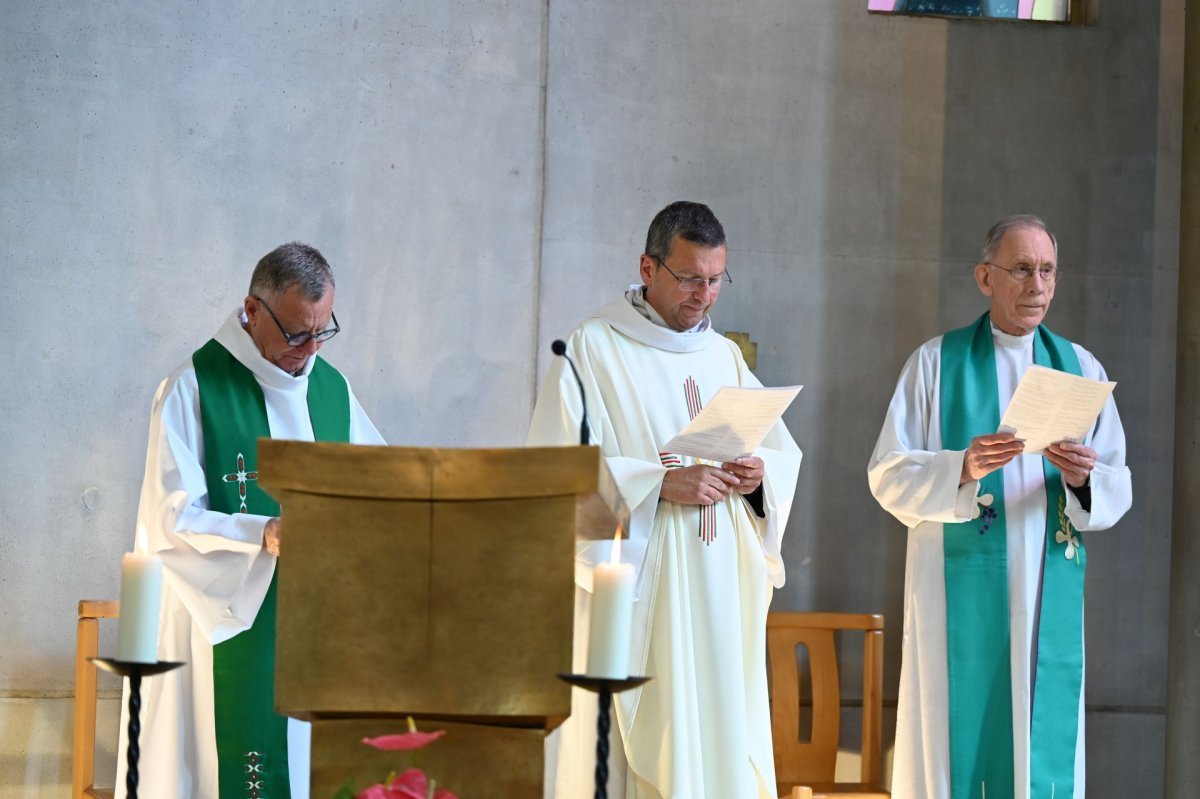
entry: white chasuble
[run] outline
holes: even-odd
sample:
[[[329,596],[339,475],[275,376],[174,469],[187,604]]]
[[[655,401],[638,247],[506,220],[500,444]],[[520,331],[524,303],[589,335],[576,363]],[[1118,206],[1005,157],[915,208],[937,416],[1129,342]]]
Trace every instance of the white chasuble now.
[[[190,358],[159,385],[152,407],[146,465],[137,521],[146,530],[148,549],[163,558],[164,584],[160,626],[159,659],[185,663],[179,670],[143,679],[139,771],[139,796],[214,799],[218,796],[216,738],[213,704],[213,646],[251,627],[271,583],[277,559],[263,548],[263,531],[269,517],[246,514],[226,514],[209,511],[206,469],[221,469],[233,479],[253,479],[258,464],[206,464],[196,374]],[[255,376],[262,390],[272,439],[314,440],[307,402],[308,377],[315,361],[311,357],[299,377],[287,373],[263,358],[242,325],[240,310],[233,313],[213,337]],[[288,757],[292,799],[309,797],[309,724],[288,718]],[[350,441],[359,444],[385,444],[350,390]],[[117,798],[125,797],[125,764],[122,756],[117,772]],[[119,752],[125,751],[127,711],[123,710]]]
[[[950,763],[945,576],[942,525],[970,521],[976,513],[979,482],[958,486],[965,452],[942,449],[940,407],[941,336],[924,344],[908,360],[900,377],[867,472],[871,491],[882,507],[908,527],[901,673],[892,790],[895,799],[950,799]],[[1002,469],[1007,529],[1007,563],[1016,799],[1029,799],[1031,699],[1035,635],[1046,533],[1046,496],[1041,455],[1021,455]],[[1079,532],[1104,530],[1115,524],[1131,505],[1131,475],[1125,464],[1125,438],[1115,404],[1110,396],[1085,443],[1099,454],[1090,478],[1090,510],[1085,510],[1076,493],[1064,484],[1067,517]],[[1006,408],[1022,375],[1033,362],[1033,333],[1017,338],[993,328],[1000,409]],[[1075,798],[1084,797],[1084,693],[1080,691],[1075,766]],[[1107,380],[1105,372],[1092,353],[1072,344],[1085,378]]]
[[[612,742],[609,797],[697,799],[757,799],[776,795],[765,665],[765,622],[772,591],[785,577],[779,548],[795,490],[801,452],[780,422],[755,454],[765,462],[762,518],[739,493],[709,507],[660,501],[659,493],[666,470],[694,464],[694,460],[661,450],[722,386],[759,386],[734,344],[711,330],[681,333],[653,324],[622,299],[601,310],[572,334],[567,345],[583,380],[593,444],[599,445],[632,513],[632,524],[620,558],[637,569],[629,674],[653,677],[645,687],[615,697],[620,743]],[[575,690],[571,717],[555,736],[548,757],[558,764],[547,793],[564,799],[591,795],[594,762],[596,707],[594,696]],[[537,446],[578,444],[581,413],[579,388],[560,357],[553,362],[536,405],[528,443]],[[609,542],[586,542],[578,546],[574,668],[584,672],[592,567],[610,558]]]

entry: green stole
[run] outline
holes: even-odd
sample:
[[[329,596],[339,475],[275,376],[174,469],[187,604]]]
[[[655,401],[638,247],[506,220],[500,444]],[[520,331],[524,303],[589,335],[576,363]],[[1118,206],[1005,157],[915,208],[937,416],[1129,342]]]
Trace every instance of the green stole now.
[[[955,799],[981,799],[985,786],[990,797],[1014,797],[1014,760],[1005,504],[1002,470],[995,470],[980,480],[980,499],[992,498],[979,517],[966,523],[943,524],[946,594],[951,796]],[[1060,471],[1043,457],[1047,511],[1040,622],[1036,631],[1038,659],[1031,692],[1033,701],[1030,736],[1030,799],[1072,796],[1083,660],[1083,602],[1085,558],[1082,542],[1066,518],[1064,490]],[[942,446],[950,450],[966,450],[974,436],[996,432],[1000,418],[994,342],[988,313],[975,323],[944,335],[942,344],[940,392]],[[1072,343],[1039,325],[1034,338],[1034,363],[1077,375],[1082,374]]]
[[[276,591],[278,568],[251,628],[213,647],[214,710],[217,742],[219,794],[222,799],[237,797],[266,797],[284,799],[290,796],[287,754],[287,719],[274,711]],[[205,456],[205,468],[210,510],[230,514],[239,512],[278,517],[280,507],[257,483],[257,439],[271,437],[262,389],[252,373],[214,339],[192,355],[198,383]],[[318,357],[308,379],[307,404],[316,441],[348,441],[350,418],[348,387],[342,375]]]

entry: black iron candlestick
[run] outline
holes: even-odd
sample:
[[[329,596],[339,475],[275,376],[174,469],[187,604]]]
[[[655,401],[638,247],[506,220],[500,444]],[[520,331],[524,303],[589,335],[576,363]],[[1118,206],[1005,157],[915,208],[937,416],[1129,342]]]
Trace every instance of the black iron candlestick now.
[[[183,665],[183,662],[165,662],[143,663],[104,658],[90,658],[90,661],[103,670],[129,679],[130,690],[128,703],[129,717],[127,732],[127,766],[126,783],[127,799],[137,799],[138,775],[141,693],[141,681],[143,676],[151,676],[173,670]]]
[[[577,674],[561,673],[558,678],[569,684],[598,694],[598,705],[596,763],[594,775],[594,799],[607,799],[609,740],[611,726],[610,709],[612,695],[641,686],[653,678],[645,676],[632,676],[620,679],[608,678]]]

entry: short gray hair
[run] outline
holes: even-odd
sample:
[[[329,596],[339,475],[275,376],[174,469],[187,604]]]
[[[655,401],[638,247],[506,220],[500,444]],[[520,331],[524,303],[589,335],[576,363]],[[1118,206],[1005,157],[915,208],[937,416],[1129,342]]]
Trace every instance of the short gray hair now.
[[[331,267],[319,251],[309,245],[298,242],[291,242],[277,247],[258,261],[253,273],[249,290],[250,295],[273,299],[293,288],[299,288],[307,300],[315,301],[322,299],[328,289],[335,286]]]
[[[654,217],[647,234],[645,254],[664,262],[670,255],[673,242],[677,236],[696,244],[711,248],[727,245],[725,233],[721,224],[709,207],[704,204],[686,201],[677,201],[664,208]]]
[[[1058,245],[1056,237],[1041,218],[1030,214],[1018,214],[1005,217],[993,225],[986,235],[981,250],[980,260],[984,263],[992,263],[1006,233],[1013,229],[1020,228],[1032,228],[1043,231],[1050,239],[1053,245],[1056,259],[1058,255]]]

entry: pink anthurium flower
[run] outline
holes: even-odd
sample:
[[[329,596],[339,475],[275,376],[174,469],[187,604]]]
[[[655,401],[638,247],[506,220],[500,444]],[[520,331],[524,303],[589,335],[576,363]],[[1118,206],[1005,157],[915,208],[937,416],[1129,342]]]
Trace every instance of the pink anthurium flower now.
[[[427,799],[428,789],[428,781],[424,772],[416,768],[409,768],[394,778],[389,787],[393,794],[394,799]]]
[[[373,738],[367,737],[362,739],[363,743],[381,750],[414,750],[422,748],[443,735],[445,731],[419,732],[411,715],[407,720],[409,732],[405,733],[379,736]]]
[[[381,750],[413,750],[422,748],[443,735],[445,731],[421,732],[417,731],[401,734],[384,735],[372,738],[368,737],[361,739],[363,743]]]
[[[395,776],[385,783],[373,785],[356,795],[354,799],[458,799],[457,795],[448,790],[437,788],[435,781],[429,780],[423,771],[415,766],[416,750],[422,748],[443,735],[445,731],[419,732],[414,721],[410,716],[407,720],[409,732],[405,733],[363,738],[363,743],[381,750],[406,750],[413,751],[414,766]]]
[[[397,793],[395,793],[383,784],[375,784],[365,789],[356,795],[355,799],[407,799],[407,797],[402,797]]]
[[[428,782],[426,776],[420,769],[411,768],[393,778],[389,784],[377,784],[369,787],[357,795],[356,799],[428,799]]]

